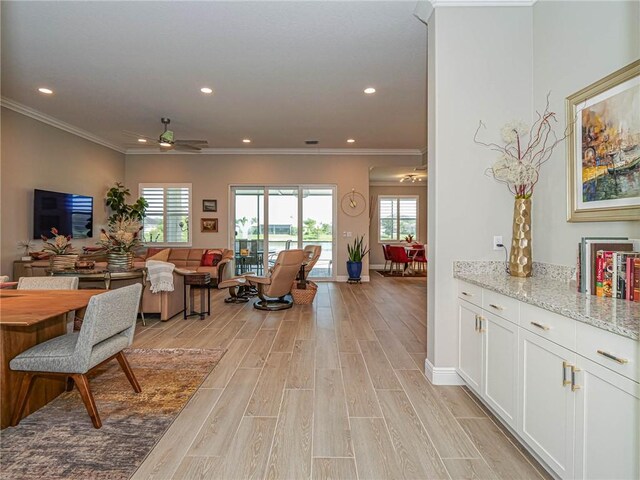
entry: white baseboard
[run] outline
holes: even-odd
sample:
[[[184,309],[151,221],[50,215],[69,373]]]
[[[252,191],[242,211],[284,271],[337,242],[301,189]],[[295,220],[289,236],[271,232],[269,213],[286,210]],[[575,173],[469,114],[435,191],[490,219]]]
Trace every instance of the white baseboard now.
[[[347,282],[347,281],[349,277],[347,276],[342,275],[338,275],[337,277],[336,275],[336,281],[339,282]],[[370,280],[370,276],[368,275],[362,275],[361,278],[361,282],[369,282]]]
[[[435,367],[427,358],[425,361],[425,376],[435,385],[463,385],[465,384],[461,377],[457,373],[455,367]]]
[[[385,265],[383,264],[370,264],[369,267],[370,270],[383,270],[385,269]]]

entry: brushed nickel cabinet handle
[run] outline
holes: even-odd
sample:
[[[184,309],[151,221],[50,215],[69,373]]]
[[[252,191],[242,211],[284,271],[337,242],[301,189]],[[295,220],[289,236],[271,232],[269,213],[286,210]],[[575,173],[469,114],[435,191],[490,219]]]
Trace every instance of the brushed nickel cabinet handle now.
[[[481,333],[484,333],[485,331],[485,330],[482,323],[485,317],[479,316],[479,330],[477,330]]]
[[[470,297],[474,296],[474,294],[463,291],[460,292],[465,296],[469,296]]]
[[[504,310],[505,308],[499,305],[493,304],[489,304],[489,306],[497,310]]]
[[[531,321],[533,322],[529,322],[536,327],[546,331],[547,331],[551,328],[549,326],[545,325],[535,322]]]
[[[475,314],[475,325],[474,330],[477,331],[478,331],[478,316],[479,318],[478,314]]]
[[[575,392],[575,391],[580,389],[582,387],[581,386],[575,383],[576,378],[575,377],[576,372],[582,371],[580,369],[572,365],[571,368],[571,390]]]
[[[618,357],[605,351],[601,350],[597,350],[597,353],[620,364],[626,364],[628,363],[628,359]]]
[[[572,365],[565,361],[563,361],[562,366],[562,383],[563,387],[571,384],[571,381],[567,379],[566,370],[567,368],[571,368],[573,366]]]

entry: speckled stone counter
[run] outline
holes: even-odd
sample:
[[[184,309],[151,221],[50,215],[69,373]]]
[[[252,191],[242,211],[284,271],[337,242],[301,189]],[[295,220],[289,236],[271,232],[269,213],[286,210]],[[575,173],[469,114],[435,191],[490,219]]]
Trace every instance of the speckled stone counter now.
[[[509,276],[504,270],[504,262],[477,262],[461,261],[454,263],[454,278],[476,285],[576,320],[635,340],[639,340],[640,320],[640,303],[593,296],[576,292],[575,283],[570,281],[575,271],[569,267],[540,264],[534,264],[534,276],[524,279]]]

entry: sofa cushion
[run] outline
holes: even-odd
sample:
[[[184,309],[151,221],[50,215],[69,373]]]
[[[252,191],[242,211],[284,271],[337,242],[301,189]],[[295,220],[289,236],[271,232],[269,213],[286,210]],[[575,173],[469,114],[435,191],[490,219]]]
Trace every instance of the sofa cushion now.
[[[149,247],[146,252],[146,257],[145,255],[144,259],[147,259],[163,251],[164,250],[166,250],[166,248],[153,247]]]
[[[213,279],[217,279],[218,270],[218,266],[200,266],[195,269],[199,273],[210,273],[211,278]]]
[[[217,266],[221,260],[223,255],[222,251],[218,249],[207,249],[203,255],[201,259],[200,266]]]
[[[149,256],[149,254],[146,258],[146,260],[154,260],[158,261],[167,262],[170,254],[171,249],[170,248],[166,248],[161,250],[153,255]]]

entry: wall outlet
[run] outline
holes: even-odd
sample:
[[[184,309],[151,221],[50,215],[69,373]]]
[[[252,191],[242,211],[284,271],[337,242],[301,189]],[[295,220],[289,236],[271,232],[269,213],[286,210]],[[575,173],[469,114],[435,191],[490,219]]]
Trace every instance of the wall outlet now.
[[[499,250],[503,247],[500,247],[497,245],[502,244],[503,244],[502,236],[494,236],[493,239],[493,250]]]
[[[352,232],[346,232],[346,236],[349,238],[353,237],[352,236]]]

